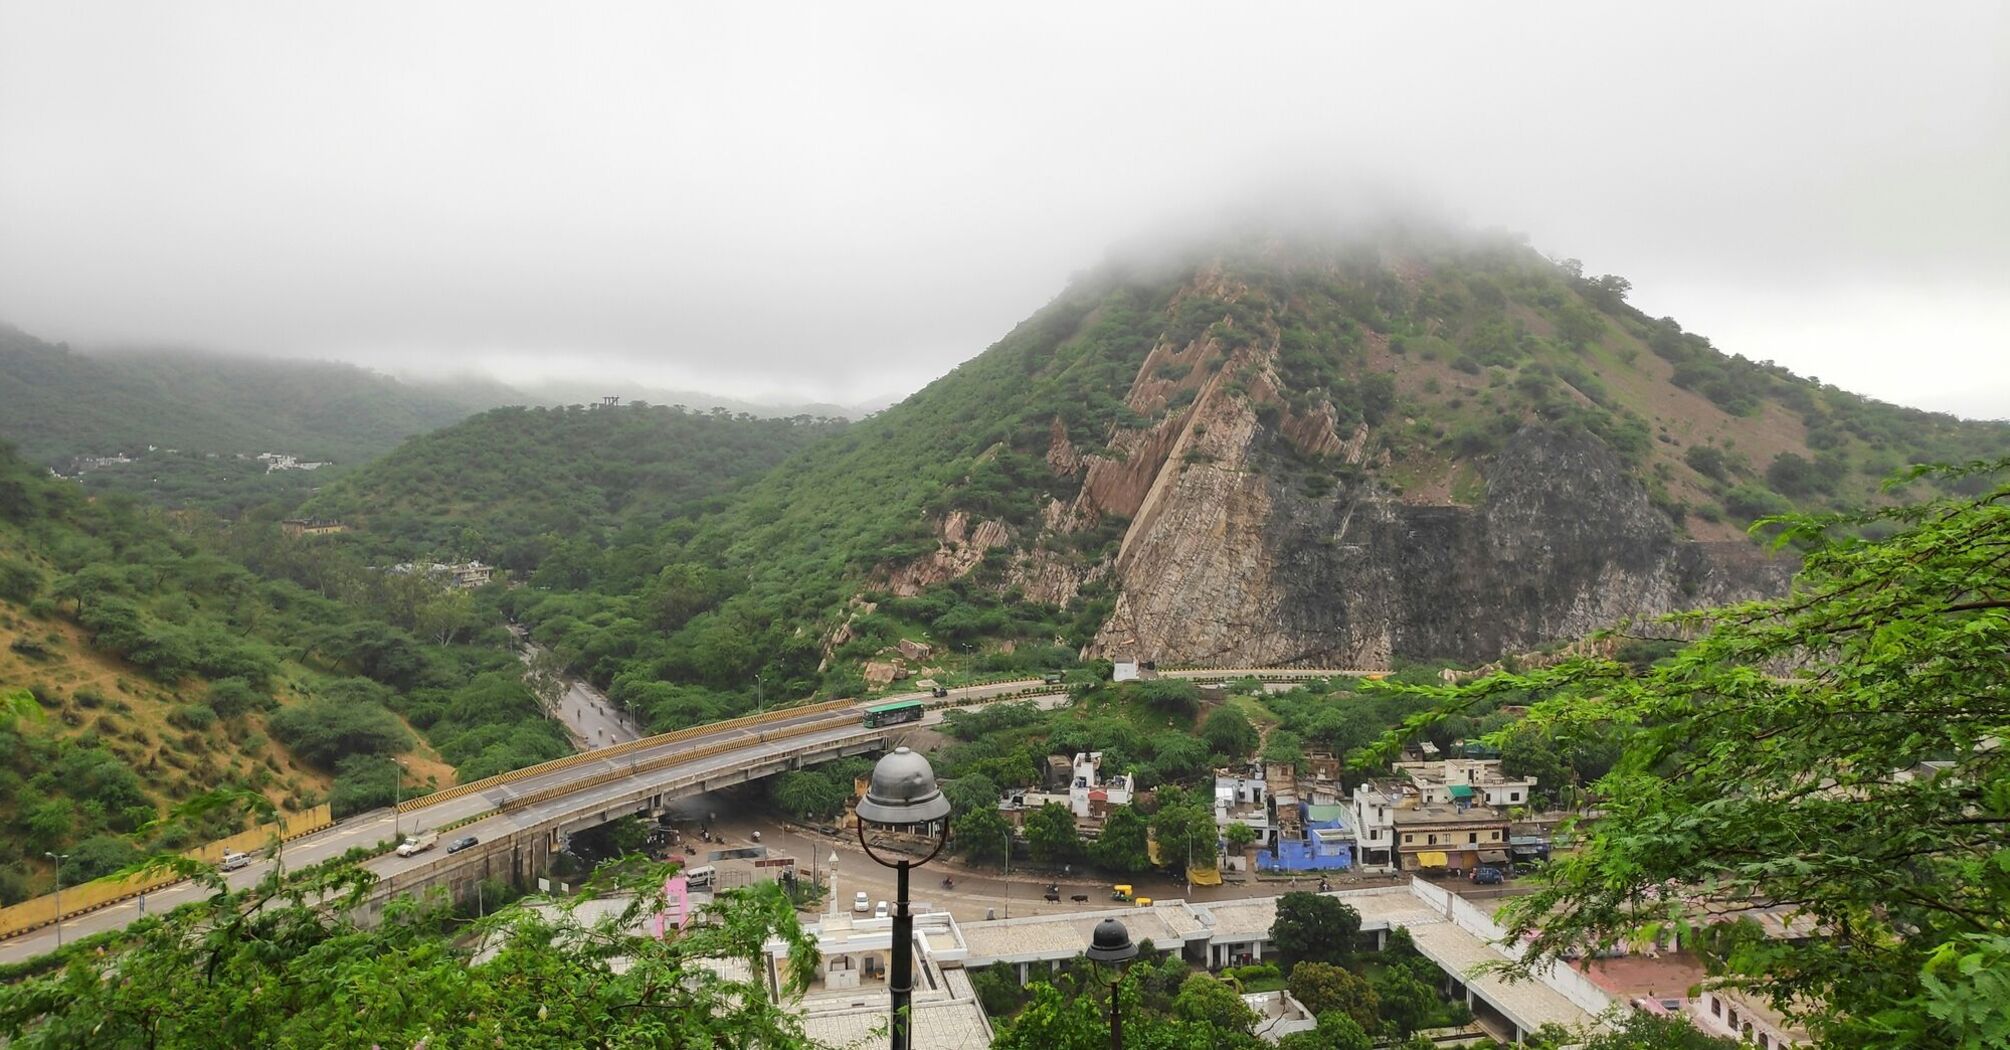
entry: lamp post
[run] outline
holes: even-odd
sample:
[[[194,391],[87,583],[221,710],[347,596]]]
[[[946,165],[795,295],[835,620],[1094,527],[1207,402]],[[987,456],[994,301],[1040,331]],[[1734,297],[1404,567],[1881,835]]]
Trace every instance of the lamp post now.
[[[939,789],[928,760],[903,745],[879,760],[872,773],[865,797],[856,807],[859,840],[869,857],[881,865],[896,869],[896,896],[892,932],[892,960],[889,991],[891,1000],[891,1050],[912,1050],[911,1010],[913,949],[912,918],[909,906],[910,870],[931,861],[948,841],[947,819],[953,807]],[[941,830],[933,850],[918,862],[903,858],[890,862],[875,853],[865,837],[866,823],[890,827],[940,824]]]
[[[1003,836],[1004,840],[1003,866],[1002,871],[1004,912],[1005,918],[1010,919],[1009,908],[1009,864],[1013,841],[1012,829],[1008,825],[1004,830]]]
[[[1110,965],[1117,975],[1109,982],[1110,992],[1110,1050],[1122,1050],[1122,1037],[1119,990],[1124,975],[1123,966],[1138,954],[1137,946],[1130,939],[1127,929],[1120,920],[1109,918],[1097,924],[1092,932],[1091,943],[1083,955],[1093,961]]]
[[[833,849],[828,862],[830,877],[831,914],[834,919],[840,914],[841,901],[839,895],[837,876],[839,856]]]
[[[58,854],[50,851],[44,854],[55,862],[55,919],[56,945],[59,950],[62,945],[62,920],[63,916],[60,900],[60,894],[62,886],[61,864],[69,858],[69,854]]]

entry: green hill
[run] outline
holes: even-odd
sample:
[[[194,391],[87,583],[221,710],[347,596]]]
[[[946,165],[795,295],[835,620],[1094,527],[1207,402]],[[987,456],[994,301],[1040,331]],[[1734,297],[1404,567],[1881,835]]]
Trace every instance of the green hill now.
[[[327,799],[339,813],[387,803],[394,794],[392,755],[407,754],[407,795],[460,775],[479,777],[570,752],[563,732],[543,715],[524,685],[497,611],[479,597],[344,565],[260,522],[219,529],[190,516],[171,517],[125,496],[89,498],[72,482],[51,478],[0,446],[0,723],[0,903],[47,890],[53,879],[43,852],[70,853],[63,878],[73,882],[119,868],[137,854],[131,836],[172,802],[224,785],[261,792],[283,807],[302,809]],[[147,845],[171,848],[236,828],[202,827],[147,832]]]
[[[1480,659],[1573,637],[1622,617],[1776,591],[1791,566],[1744,538],[1745,523],[1776,508],[1844,506],[1878,499],[1880,479],[1911,461],[1970,459],[2010,450],[2010,428],[1881,404],[1734,354],[1627,305],[1624,279],[1586,276],[1511,239],[1392,226],[1361,237],[1268,236],[1202,245],[1173,260],[1113,261],[1083,279],[987,351],[897,406],[793,457],[698,523],[625,533],[510,599],[546,641],[665,725],[744,707],[755,690],[860,689],[857,670],[901,637],[929,643],[935,652],[894,671],[1043,665],[1089,653],[1183,660],[1383,664],[1406,658]]]
[[[76,456],[140,455],[150,447],[226,457],[270,451],[350,465],[386,452],[404,438],[455,422],[483,409],[523,398],[499,384],[471,382],[417,386],[348,365],[323,362],[261,360],[175,351],[135,351],[86,356],[0,324],[0,438],[11,442],[31,461],[66,471]]]
[[[597,550],[616,529],[648,526],[718,508],[722,497],[818,439],[842,432],[842,421],[806,418],[768,419],[641,404],[605,408],[500,408],[409,441],[381,459],[327,486],[302,507],[303,514],[346,521],[358,527],[353,543],[402,559],[429,553],[486,559],[512,569],[531,569],[571,546]]]

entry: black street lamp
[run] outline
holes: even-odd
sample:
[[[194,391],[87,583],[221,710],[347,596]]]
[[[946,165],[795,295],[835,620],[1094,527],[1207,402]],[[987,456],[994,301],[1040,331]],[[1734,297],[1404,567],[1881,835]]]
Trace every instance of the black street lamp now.
[[[940,791],[928,760],[903,745],[879,760],[872,772],[866,794],[856,807],[859,841],[871,860],[897,871],[895,910],[893,914],[890,987],[891,1007],[891,1050],[911,1050],[912,942],[912,917],[909,906],[909,871],[932,860],[947,842],[951,804]],[[892,862],[877,855],[866,840],[865,824],[893,827],[940,824],[939,838],[930,853],[918,862],[902,858]]]
[[[1122,1037],[1119,990],[1124,975],[1123,966],[1138,954],[1138,948],[1132,941],[1124,924],[1118,919],[1110,918],[1099,922],[1092,932],[1091,942],[1084,954],[1090,960],[1112,966],[1116,975],[1110,982],[1110,1025],[1112,1050],[1122,1050]]]

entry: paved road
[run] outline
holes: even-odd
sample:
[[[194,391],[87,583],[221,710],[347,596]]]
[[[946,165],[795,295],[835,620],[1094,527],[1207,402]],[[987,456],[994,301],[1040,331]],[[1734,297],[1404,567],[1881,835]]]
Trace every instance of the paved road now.
[[[737,728],[651,747],[533,777],[398,816],[386,808],[356,815],[324,830],[286,844],[279,860],[295,868],[336,857],[352,848],[390,841],[400,829],[408,835],[491,810],[504,800],[681,752],[733,740],[743,741],[743,749],[653,771],[651,776],[666,780],[687,772],[738,769],[806,745],[856,734],[862,727],[854,712],[823,712],[778,719],[753,729]],[[620,778],[456,829],[449,838],[471,833],[484,840],[592,810],[596,801],[615,799],[634,790],[631,781]],[[137,898],[62,921],[62,936],[71,939],[127,924],[140,915]],[[53,950],[57,945],[57,926],[49,926],[0,942],[0,962],[14,962]],[[184,882],[147,894],[146,908],[153,914],[200,898],[208,891],[197,883]],[[425,853],[409,859],[387,854],[365,864],[382,879],[434,861],[436,853]],[[226,877],[233,890],[251,886],[269,870],[275,861],[262,859]],[[830,723],[827,729],[771,743],[759,740],[758,733],[820,722]],[[956,698],[983,699],[1026,687],[1024,682],[953,690]],[[944,712],[934,711],[920,725],[940,723]],[[1050,707],[1066,699],[1058,696],[1040,700]]]
[[[578,751],[586,751],[641,738],[644,734],[642,727],[596,688],[584,680],[567,677],[565,694],[546,711],[564,727]],[[522,628],[513,624],[510,629],[521,641],[520,658],[527,666],[546,650],[528,641]]]
[[[589,762],[434,805],[400,817],[385,809],[357,815],[285,846],[281,861],[297,867],[337,857],[351,848],[388,842],[399,829],[409,834],[492,810],[507,799],[549,788],[716,743],[739,740],[746,748],[651,772],[654,777],[667,780],[684,773],[741,768],[809,744],[840,738],[861,729],[855,712],[821,713],[783,718],[752,729],[736,728],[650,747],[597,762]],[[489,817],[454,832],[484,839],[591,811],[596,801],[611,801],[634,790],[627,778],[619,778],[506,814]],[[137,898],[0,942],[0,962],[15,962],[56,948],[59,928],[63,937],[73,938],[125,925],[140,914]],[[207,891],[196,883],[184,882],[147,894],[147,909],[156,912],[198,899]],[[382,878],[434,861],[430,852],[409,859],[386,854],[364,865]],[[950,689],[951,698],[982,701],[1029,687],[1026,681]],[[830,727],[775,743],[762,742],[756,734],[815,722],[829,722]],[[276,861],[262,859],[226,877],[232,889],[253,885]],[[878,698],[873,703],[930,698],[925,692]],[[918,725],[939,724],[945,712],[933,710]],[[1037,701],[1047,708],[1066,701],[1057,694]]]

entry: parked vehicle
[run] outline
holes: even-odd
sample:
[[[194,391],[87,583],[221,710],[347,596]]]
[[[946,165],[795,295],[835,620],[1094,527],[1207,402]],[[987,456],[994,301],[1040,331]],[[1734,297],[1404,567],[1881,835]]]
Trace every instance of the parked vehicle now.
[[[479,840],[474,835],[468,835],[455,840],[447,848],[447,853],[453,854],[477,845]]]
[[[1052,673],[1043,675],[1042,680],[1044,684],[1060,684],[1064,677],[1058,673]]]
[[[688,869],[685,873],[687,880],[687,886],[692,889],[703,890],[711,887],[716,877],[716,870],[714,866],[707,865]]]
[[[1492,866],[1482,866],[1475,869],[1470,876],[1472,882],[1483,885],[1502,884],[1505,880],[1505,875],[1500,868]]]
[[[1136,907],[1149,907],[1153,904],[1153,899],[1148,897],[1137,897],[1134,903]]]
[[[866,891],[858,891],[854,896],[853,910],[855,914],[866,914],[871,908],[871,901]]]
[[[410,857],[433,848],[437,844],[438,836],[435,832],[416,836],[400,844],[396,849],[396,854],[401,857]]]
[[[1110,899],[1118,901],[1131,901],[1133,896],[1133,886],[1129,884],[1115,884]]]
[[[238,870],[248,866],[252,859],[249,853],[242,852],[227,852],[221,860],[220,869],[226,872]]]
[[[890,907],[888,902],[882,900],[877,903],[874,912],[874,918],[879,919],[889,918],[890,914]]]

